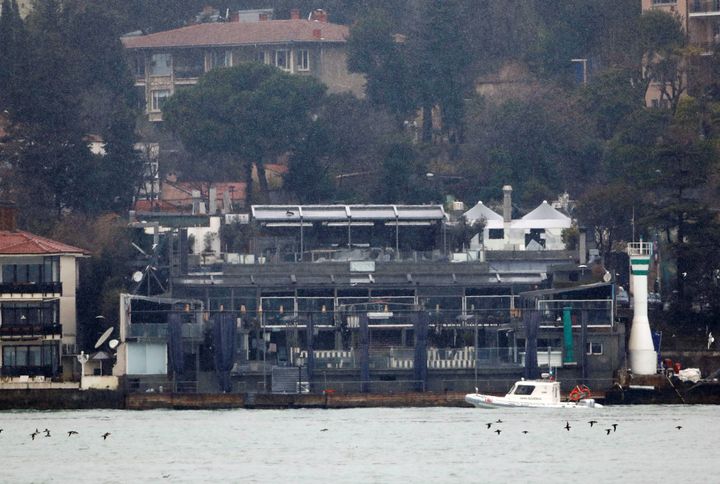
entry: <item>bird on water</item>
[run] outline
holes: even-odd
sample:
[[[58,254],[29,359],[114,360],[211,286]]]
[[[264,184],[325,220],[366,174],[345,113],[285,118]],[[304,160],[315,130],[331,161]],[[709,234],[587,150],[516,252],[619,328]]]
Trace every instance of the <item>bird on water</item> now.
[[[609,435],[611,433],[612,429],[609,428],[604,430],[606,430],[606,435]]]
[[[683,427],[679,425],[675,427],[677,430],[683,429],[681,428]]]
[[[566,426],[564,428],[568,431],[570,431],[571,427],[568,421],[566,421]]]
[[[496,429],[495,431],[499,436],[501,432],[501,429]]]
[[[109,435],[110,437],[111,433],[109,432],[105,432],[107,433],[102,434],[103,439],[106,440]]]
[[[492,425],[492,423],[486,423],[487,429],[490,429]]]
[[[78,435],[78,432],[73,430],[71,430],[67,432],[68,436],[69,437],[73,435]]]
[[[588,422],[590,425],[590,427],[593,427],[594,424],[599,422],[596,422],[598,421],[592,420]]]
[[[613,431],[615,432],[617,428],[618,424],[616,423],[611,424],[612,428],[613,426]]]

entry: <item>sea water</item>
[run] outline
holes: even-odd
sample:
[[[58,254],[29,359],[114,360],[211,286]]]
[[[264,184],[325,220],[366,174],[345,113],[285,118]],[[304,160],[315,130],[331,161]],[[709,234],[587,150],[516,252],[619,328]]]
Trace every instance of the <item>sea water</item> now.
[[[128,411],[117,410],[0,412],[0,482],[136,483],[141,482],[278,482],[288,483],[389,482],[405,483],[438,482],[656,482],[720,483],[720,406],[668,406],[615,406],[598,409],[523,409],[489,410],[470,408],[382,408],[335,410],[298,409],[294,410]],[[30,436],[37,428],[40,432],[33,441]],[[79,434],[67,436],[71,429]]]

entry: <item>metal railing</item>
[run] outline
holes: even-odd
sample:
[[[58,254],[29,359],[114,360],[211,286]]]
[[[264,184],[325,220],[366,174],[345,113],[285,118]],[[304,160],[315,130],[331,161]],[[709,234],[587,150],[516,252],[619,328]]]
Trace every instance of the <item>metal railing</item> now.
[[[26,324],[22,325],[8,324],[0,326],[0,337],[5,338],[32,337],[56,335],[62,335],[62,324]]]

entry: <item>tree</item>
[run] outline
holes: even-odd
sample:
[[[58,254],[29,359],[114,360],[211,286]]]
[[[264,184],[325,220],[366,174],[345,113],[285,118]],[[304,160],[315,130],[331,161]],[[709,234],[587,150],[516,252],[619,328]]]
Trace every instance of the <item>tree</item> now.
[[[248,200],[253,201],[252,187],[253,183],[252,168],[256,166],[262,195],[267,197],[268,189],[263,164],[282,154],[293,151],[307,134],[313,122],[311,115],[322,99],[326,88],[312,77],[293,76],[270,66],[253,63],[249,63],[230,68],[214,70],[206,74],[197,84],[172,96],[164,108],[164,118],[169,128],[177,134],[187,148],[196,153],[229,155],[242,164],[248,188]]]
[[[623,240],[631,240],[631,231],[630,222],[636,202],[633,192],[626,185],[618,181],[610,184],[601,184],[590,187],[579,196],[577,210],[577,216],[581,225],[587,227],[601,255],[608,261],[610,253],[616,250],[616,243]]]
[[[624,118],[645,106],[645,95],[646,85],[633,82],[635,69],[611,69],[593,77],[581,94],[584,105],[595,121],[598,133],[603,139],[610,139]]]
[[[23,55],[27,42],[27,32],[21,18],[16,0],[3,0],[1,8],[3,13],[0,17],[0,86],[4,86],[0,92],[0,107],[9,112],[15,112],[18,92],[27,73],[27,57]]]
[[[473,6],[460,0],[421,0],[418,15],[408,37],[408,52],[410,65],[413,66],[412,76],[415,81],[415,95],[422,110],[423,117],[422,140],[428,143],[432,138],[432,109],[436,104],[439,108],[443,131],[451,141],[462,142],[464,138],[465,99],[471,95],[474,79],[470,70],[472,63],[469,47],[470,43],[467,33],[469,25],[462,23]]]
[[[672,113],[676,111],[681,95],[687,90],[687,71],[690,65],[686,56],[690,53],[685,47],[687,40],[678,16],[658,10],[651,10],[644,13],[639,19],[638,26],[639,49],[642,57],[643,75],[643,81],[647,89],[652,82],[656,83],[661,95],[661,100],[666,101]]]
[[[384,10],[373,10],[352,26],[347,46],[348,52],[348,67],[351,72],[363,73],[367,80],[365,92],[370,102],[377,106],[381,106],[393,113],[400,125],[415,111],[415,102],[413,98],[413,88],[404,42],[396,39],[393,35],[398,33],[393,23]]]

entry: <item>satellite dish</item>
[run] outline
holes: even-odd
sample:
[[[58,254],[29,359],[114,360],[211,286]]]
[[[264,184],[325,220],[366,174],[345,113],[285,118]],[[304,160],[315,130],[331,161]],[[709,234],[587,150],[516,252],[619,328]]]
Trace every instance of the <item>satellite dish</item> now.
[[[141,282],[143,278],[143,272],[139,271],[135,271],[132,276],[132,280],[137,283]]]
[[[105,343],[105,341],[109,338],[112,333],[114,328],[110,327],[101,335],[97,341],[94,346],[95,349],[98,349],[101,345]]]
[[[611,282],[612,278],[611,272],[607,271],[602,276],[603,281],[607,283]]]
[[[115,350],[119,344],[119,340],[115,339],[111,339],[108,343],[109,348]]]

